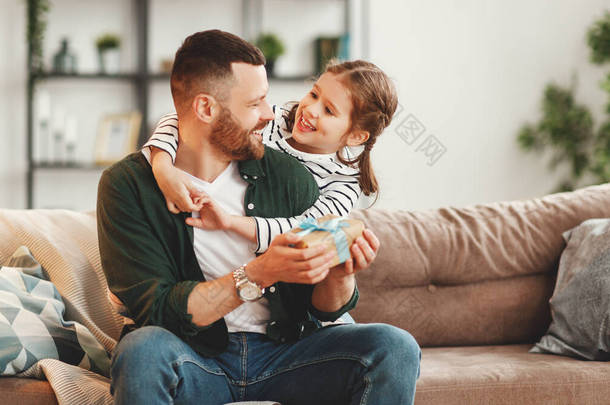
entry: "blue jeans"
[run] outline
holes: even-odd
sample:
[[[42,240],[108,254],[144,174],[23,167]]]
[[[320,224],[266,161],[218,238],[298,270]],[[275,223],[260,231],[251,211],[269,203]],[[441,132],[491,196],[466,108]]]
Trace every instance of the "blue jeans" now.
[[[128,404],[205,404],[218,405],[236,401],[274,400],[284,405],[339,404],[400,405],[413,404],[421,356],[420,348],[414,338],[406,331],[386,324],[343,324],[327,326],[296,342],[277,345],[262,334],[249,332],[230,333],[228,349],[214,358],[201,356],[179,338],[164,328],[153,326],[142,327],[126,335],[118,344],[113,354],[111,370],[111,391],[117,405]]]

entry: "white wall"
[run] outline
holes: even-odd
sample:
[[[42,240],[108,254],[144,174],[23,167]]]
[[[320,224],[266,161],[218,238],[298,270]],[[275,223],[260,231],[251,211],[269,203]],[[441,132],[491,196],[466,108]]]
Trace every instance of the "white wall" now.
[[[523,122],[536,120],[543,88],[550,79],[566,85],[575,71],[580,77],[577,96],[580,102],[601,107],[607,100],[597,85],[606,70],[590,65],[584,37],[587,27],[610,6],[610,0],[546,0],[524,1],[442,0],[426,1],[370,0],[370,59],[386,70],[397,82],[403,111],[373,149],[373,159],[381,185],[381,195],[376,207],[415,209],[425,209],[448,205],[460,206],[482,202],[526,198],[545,194],[555,186],[558,177],[549,174],[542,158],[520,152],[515,141],[517,131]],[[23,0],[0,0],[0,120],[4,127],[0,137],[4,147],[0,149],[0,207],[21,208],[25,206],[25,54],[25,9]],[[130,38],[130,10],[121,0],[95,1],[56,0],[45,44],[48,59],[56,51],[61,34],[73,36],[81,67],[95,69],[95,58],[91,43],[101,29],[118,30]],[[171,3],[180,9],[190,9],[190,13],[174,14],[177,22],[164,24],[161,31],[153,31],[149,64],[154,70],[163,56],[171,56],[185,35],[205,26],[233,29],[241,24],[241,14],[227,20],[228,13],[207,13],[201,1],[181,0]],[[37,206],[68,206],[79,209],[93,208],[98,172],[54,175],[42,172],[38,178],[40,196],[67,193],[54,200],[37,202]],[[407,145],[396,133],[400,121],[411,113],[425,126],[425,133],[412,145]],[[434,165],[428,166],[426,156],[416,148],[428,135],[434,135],[447,150]],[[152,88],[151,116],[161,114],[171,107],[168,88],[162,82]],[[307,86],[272,82],[271,100],[299,99]],[[122,109],[132,95],[109,85],[101,101],[110,108]],[[153,0],[152,18],[157,30],[163,17],[169,15],[169,1]],[[128,41],[124,50],[124,65],[127,70],[135,63],[131,56],[135,44]],[[294,21],[294,25],[305,24],[299,15],[278,10],[279,15]],[[277,66],[280,71],[288,72],[296,67],[294,57]],[[91,152],[91,134],[79,147],[82,157]],[[64,95],[64,103],[68,104],[80,85],[72,85]],[[225,6],[236,12],[239,2],[233,0]],[[328,13],[341,14],[335,5],[324,10]],[[85,110],[91,102],[78,103]]]
[[[515,140],[520,126],[527,121],[534,122],[539,116],[539,106],[545,84],[552,80],[567,86],[574,71],[579,77],[578,100],[599,110],[607,99],[597,85],[610,66],[604,69],[591,66],[585,39],[586,30],[610,5],[609,0],[519,0],[507,1],[461,0],[407,1],[371,0],[371,60],[383,67],[396,81],[404,111],[380,139],[373,152],[373,159],[381,185],[381,194],[377,207],[413,209],[424,209],[450,205],[460,206],[491,201],[519,199],[542,195],[555,188],[559,176],[548,174],[545,158],[521,152]],[[426,128],[425,133],[410,147],[396,134],[396,127],[408,113],[413,114]],[[434,135],[447,151],[430,167],[426,156],[416,148],[429,135]]]
[[[25,147],[26,137],[26,118],[25,101],[26,79],[25,69],[26,65],[25,28],[25,2],[17,0],[0,0],[0,121],[3,127],[0,133],[0,141],[2,145],[0,149],[0,207],[16,208],[25,206],[25,179],[26,157]]]

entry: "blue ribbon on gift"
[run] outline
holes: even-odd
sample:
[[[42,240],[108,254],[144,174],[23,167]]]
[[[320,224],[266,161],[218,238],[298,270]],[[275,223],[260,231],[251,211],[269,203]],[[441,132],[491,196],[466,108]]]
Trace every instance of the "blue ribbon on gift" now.
[[[322,231],[327,232],[333,236],[339,260],[339,263],[343,263],[350,258],[349,248],[346,235],[342,228],[349,227],[349,223],[340,218],[334,218],[319,224],[315,219],[307,217],[298,227],[303,230],[297,233],[297,235],[304,236],[315,231]]]

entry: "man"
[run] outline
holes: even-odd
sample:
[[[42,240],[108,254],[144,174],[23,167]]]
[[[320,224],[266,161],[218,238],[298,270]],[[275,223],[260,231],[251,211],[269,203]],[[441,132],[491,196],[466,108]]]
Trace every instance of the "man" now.
[[[412,336],[400,329],[384,324],[358,325],[350,324],[321,327],[318,320],[333,321],[355,306],[358,296],[354,273],[369,266],[380,244],[368,229],[351,249],[352,257],[345,265],[329,268],[332,257],[318,248],[296,249],[291,247],[299,238],[291,234],[278,235],[264,254],[254,257],[247,241],[227,232],[195,230],[184,223],[189,214],[170,214],[145,157],[139,153],[130,155],[104,172],[98,190],[98,233],[102,263],[111,291],[124,303],[138,328],[122,337],[113,355],[111,390],[117,404],[194,403],[221,404],[238,400],[274,400],[285,404],[412,404],[419,370],[420,350]],[[226,210],[265,217],[290,217],[305,211],[318,198],[318,188],[308,171],[291,157],[263,147],[258,131],[274,116],[265,99],[268,87],[262,54],[254,46],[231,34],[212,29],[189,36],[177,52],[171,77],[172,95],[179,119],[180,140],[175,163]]]

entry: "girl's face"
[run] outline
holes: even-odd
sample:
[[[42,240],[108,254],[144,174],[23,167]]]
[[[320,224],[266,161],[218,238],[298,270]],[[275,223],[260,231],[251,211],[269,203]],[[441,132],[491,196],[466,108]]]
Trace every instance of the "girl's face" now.
[[[349,132],[351,125],[351,115],[353,107],[349,91],[338,79],[337,75],[329,72],[322,74],[309,93],[300,101],[296,113],[292,136],[288,141],[295,149],[308,153],[323,154],[331,154],[336,152],[346,145],[355,146],[367,140],[369,134],[362,140],[363,131]]]

